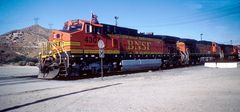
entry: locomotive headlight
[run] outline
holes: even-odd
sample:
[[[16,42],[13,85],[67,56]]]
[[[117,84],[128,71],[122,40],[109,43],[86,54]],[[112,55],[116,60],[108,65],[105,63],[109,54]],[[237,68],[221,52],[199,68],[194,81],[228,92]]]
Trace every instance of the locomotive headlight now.
[[[53,37],[54,38],[55,38],[59,39],[61,36],[62,35],[57,33],[56,35],[54,32]]]
[[[60,38],[62,36],[59,34],[55,34],[54,37],[56,38]]]

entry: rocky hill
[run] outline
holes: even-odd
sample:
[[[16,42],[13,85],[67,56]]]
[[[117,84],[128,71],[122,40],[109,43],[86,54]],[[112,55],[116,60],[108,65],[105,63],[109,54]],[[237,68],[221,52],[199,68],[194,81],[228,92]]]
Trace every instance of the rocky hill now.
[[[25,28],[11,31],[2,35],[0,35],[0,63],[9,63],[21,61],[25,61],[31,59],[36,60],[36,58],[41,49],[41,47],[42,43],[47,42],[47,40],[51,32],[52,31],[39,25],[32,25],[32,26]]]

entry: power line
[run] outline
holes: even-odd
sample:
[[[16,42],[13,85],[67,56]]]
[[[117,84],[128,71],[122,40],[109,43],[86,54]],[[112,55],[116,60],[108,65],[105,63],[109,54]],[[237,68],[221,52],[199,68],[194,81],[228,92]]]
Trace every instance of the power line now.
[[[205,10],[204,8],[204,13],[202,12],[196,12],[186,15],[180,16],[176,16],[164,18],[157,19],[160,20],[165,20],[174,19],[178,20],[178,21],[182,19],[185,20],[190,18],[194,18],[209,15],[207,14],[211,15],[218,12],[224,12],[234,10],[234,9],[239,10],[239,8],[240,4],[238,3],[235,4],[227,6],[219,7],[212,9]]]
[[[238,4],[237,6],[231,7],[233,6],[229,7],[225,7],[217,8],[213,10],[209,11],[205,13],[196,13],[192,15],[190,15],[191,17],[186,16],[182,16],[178,18],[173,18],[174,19],[176,19],[176,21],[169,23],[151,25],[135,26],[130,26],[133,27],[159,27],[168,26],[179,25],[192,23],[197,22],[201,22],[207,20],[214,19],[218,19],[218,18],[232,15],[236,14],[240,14],[240,5]],[[183,19],[178,19],[181,18]],[[218,12],[220,13],[217,13]]]
[[[240,45],[240,40],[228,40],[230,41],[220,42],[217,43],[221,44],[225,44],[236,45]]]
[[[200,18],[202,17],[200,17],[196,19],[192,19],[188,20],[187,19],[182,21],[178,21],[170,23],[159,24],[155,25],[151,25],[137,26],[138,27],[161,27],[170,26],[179,25],[193,23],[200,22],[213,19],[217,19],[223,17],[232,15],[236,14],[240,14],[240,11],[236,10],[231,10],[233,11],[226,12],[223,14],[214,15],[210,17],[205,16],[205,17]]]

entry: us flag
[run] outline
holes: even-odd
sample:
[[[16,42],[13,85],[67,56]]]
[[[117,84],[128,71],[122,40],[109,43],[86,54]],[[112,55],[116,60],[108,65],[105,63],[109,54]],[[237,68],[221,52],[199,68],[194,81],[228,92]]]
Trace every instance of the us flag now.
[[[98,24],[99,23],[97,19],[98,16],[92,13],[92,17],[90,22],[94,24]]]

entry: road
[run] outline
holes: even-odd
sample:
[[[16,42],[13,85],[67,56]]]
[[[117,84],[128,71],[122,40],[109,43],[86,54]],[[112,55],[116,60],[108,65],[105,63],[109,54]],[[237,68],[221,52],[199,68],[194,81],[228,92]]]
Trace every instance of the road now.
[[[160,71],[146,72],[113,76],[105,77],[103,81],[99,78],[95,78],[78,80],[70,80],[66,81],[60,80],[45,80],[37,79],[34,75],[30,75],[22,77],[0,77],[0,111],[27,112],[42,112],[46,111],[55,112],[121,112],[197,112],[240,112],[240,68],[223,69],[215,68],[208,68],[201,66],[195,66],[193,67],[189,67],[172,69]]]

